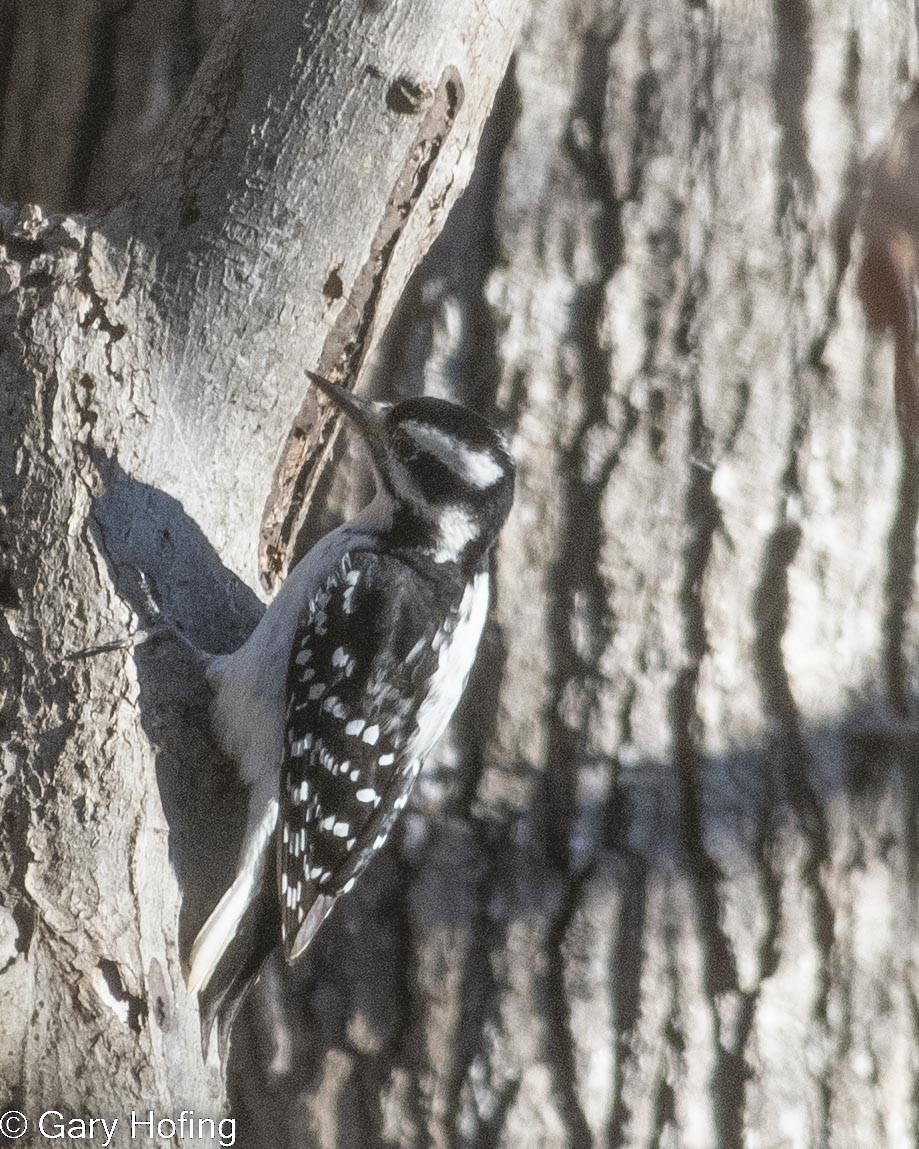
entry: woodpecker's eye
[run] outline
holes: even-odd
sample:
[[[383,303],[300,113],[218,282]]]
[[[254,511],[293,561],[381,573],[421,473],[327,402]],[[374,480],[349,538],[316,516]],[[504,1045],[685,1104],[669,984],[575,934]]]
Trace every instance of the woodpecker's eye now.
[[[419,446],[411,436],[401,427],[397,426],[390,434],[390,448],[395,457],[404,464],[410,464],[418,458],[419,452]]]

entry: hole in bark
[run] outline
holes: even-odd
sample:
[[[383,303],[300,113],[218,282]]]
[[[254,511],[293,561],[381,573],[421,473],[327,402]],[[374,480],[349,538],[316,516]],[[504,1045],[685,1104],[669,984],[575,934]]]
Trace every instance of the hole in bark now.
[[[339,266],[331,270],[323,287],[323,294],[328,301],[332,302],[340,298],[343,294],[343,284],[339,272]]]
[[[400,114],[416,114],[429,105],[433,100],[434,92],[426,85],[413,81],[407,77],[403,76],[395,80],[390,86],[387,92],[386,99],[387,107],[391,110]]]
[[[19,593],[17,589],[14,585],[8,572],[0,572],[0,609],[11,610],[18,609],[21,602]]]
[[[124,985],[117,963],[109,959],[102,959],[99,963],[99,970],[113,998],[117,1001],[125,1003],[127,1007],[127,1023],[134,1032],[140,1032],[147,1011],[145,1002],[140,998],[129,993]]]

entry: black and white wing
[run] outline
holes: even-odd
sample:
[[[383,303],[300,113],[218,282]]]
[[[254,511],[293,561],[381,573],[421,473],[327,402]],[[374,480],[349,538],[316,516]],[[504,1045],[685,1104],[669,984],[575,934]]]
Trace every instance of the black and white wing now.
[[[384,841],[406,801],[428,747],[418,740],[419,712],[438,676],[445,639],[455,629],[463,598],[463,586],[436,587],[399,559],[361,550],[345,557],[310,603],[299,622],[288,674],[287,744],[278,836],[278,876],[284,950],[291,962],[305,949],[339,895],[347,892]]]

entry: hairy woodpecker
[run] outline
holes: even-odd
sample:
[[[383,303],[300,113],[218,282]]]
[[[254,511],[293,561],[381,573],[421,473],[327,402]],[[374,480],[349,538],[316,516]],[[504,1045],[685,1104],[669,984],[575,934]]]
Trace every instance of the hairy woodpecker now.
[[[361,514],[321,539],[298,564],[246,643],[234,654],[210,658],[206,673],[214,694],[212,714],[216,733],[249,788],[248,820],[235,879],[199,932],[192,948],[188,984],[193,993],[207,988],[255,902],[261,900],[258,945],[217,996],[232,988],[237,1003],[278,939],[289,963],[302,954],[339,897],[348,892],[387,836],[407,800],[423,761],[445,729],[459,701],[477,651],[488,604],[488,554],[511,508],[515,471],[504,438],[478,415],[459,405],[427,397],[390,404],[363,399],[310,372],[308,377],[357,427],[369,447],[375,470],[377,494]]]

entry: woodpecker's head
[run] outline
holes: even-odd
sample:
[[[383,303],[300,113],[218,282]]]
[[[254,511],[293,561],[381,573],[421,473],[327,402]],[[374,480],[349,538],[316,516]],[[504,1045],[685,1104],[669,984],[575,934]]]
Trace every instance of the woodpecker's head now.
[[[436,561],[461,562],[484,553],[495,539],[509,513],[513,499],[515,468],[504,437],[479,415],[458,404],[432,398],[416,398],[393,404],[361,398],[320,376],[307,372],[311,381],[358,426],[371,451],[380,491],[393,501],[397,527],[401,523],[407,534],[429,549]]]

